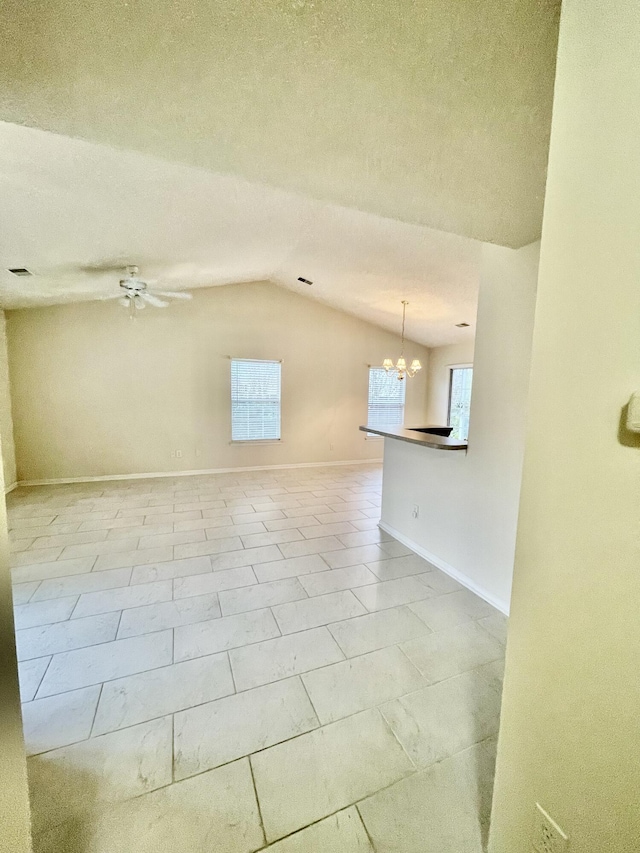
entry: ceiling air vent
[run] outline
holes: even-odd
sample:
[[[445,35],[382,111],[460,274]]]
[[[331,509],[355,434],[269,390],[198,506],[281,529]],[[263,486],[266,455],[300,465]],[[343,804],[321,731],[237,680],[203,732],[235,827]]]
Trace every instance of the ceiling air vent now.
[[[465,322],[460,323],[456,324],[456,327],[461,328],[469,327],[470,324]]]
[[[298,279],[297,280],[302,283],[309,285],[311,285],[314,283],[313,282],[303,277],[298,277]]]
[[[28,269],[24,268],[11,268],[7,271],[17,276],[23,277],[32,276],[32,273]]]

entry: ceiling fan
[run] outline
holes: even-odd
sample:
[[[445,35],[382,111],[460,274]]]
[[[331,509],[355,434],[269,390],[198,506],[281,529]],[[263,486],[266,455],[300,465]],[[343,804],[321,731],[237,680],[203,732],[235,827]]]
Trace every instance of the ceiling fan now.
[[[137,310],[144,309],[147,304],[157,308],[163,308],[171,304],[165,299],[177,299],[188,300],[192,299],[192,294],[187,292],[165,291],[157,291],[153,293],[148,290],[148,285],[155,282],[148,282],[139,277],[139,270],[137,266],[132,265],[125,268],[126,276],[119,281],[120,292],[106,297],[106,299],[118,299],[120,304],[129,309],[130,317],[134,317]]]

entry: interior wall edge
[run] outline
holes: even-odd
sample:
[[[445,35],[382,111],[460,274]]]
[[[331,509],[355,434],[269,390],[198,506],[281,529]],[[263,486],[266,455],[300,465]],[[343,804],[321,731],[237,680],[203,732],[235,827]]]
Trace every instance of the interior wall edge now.
[[[17,465],[14,434],[12,393],[9,363],[6,316],[5,311],[0,308],[0,430],[2,441],[1,453],[4,482],[17,483]],[[5,493],[9,490],[5,486]]]

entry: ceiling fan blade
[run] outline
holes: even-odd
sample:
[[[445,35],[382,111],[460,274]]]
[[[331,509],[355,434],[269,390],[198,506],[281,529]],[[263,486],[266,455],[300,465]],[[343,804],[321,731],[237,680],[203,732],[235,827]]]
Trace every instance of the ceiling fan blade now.
[[[170,298],[188,300],[192,299],[192,294],[184,291],[180,292],[164,291],[155,291],[158,295]]]
[[[129,298],[125,297],[119,297],[118,300],[120,305],[124,307],[130,307],[130,303],[131,301]],[[113,297],[107,297],[110,298],[115,298]]]
[[[123,292],[119,292],[117,293],[102,295],[98,298],[102,301],[107,300],[119,299],[123,297]]]
[[[168,307],[169,303],[158,298],[152,294],[148,292],[140,292],[140,298],[149,304],[159,308]]]

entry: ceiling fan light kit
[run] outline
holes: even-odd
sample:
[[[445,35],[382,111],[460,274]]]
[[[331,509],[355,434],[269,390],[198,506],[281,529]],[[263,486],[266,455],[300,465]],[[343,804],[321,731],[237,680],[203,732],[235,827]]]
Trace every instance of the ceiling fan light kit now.
[[[193,296],[187,292],[159,291],[153,293],[148,290],[148,282],[139,277],[139,270],[137,266],[132,265],[125,268],[126,276],[119,281],[120,292],[105,298],[110,299],[118,299],[119,304],[128,309],[130,318],[134,318],[137,311],[143,309],[148,305],[158,308],[165,308],[170,304],[166,299],[175,299],[190,300]]]
[[[406,306],[410,303],[404,299],[402,302],[403,307],[402,326],[401,349],[401,354],[394,366],[392,358],[385,358],[382,365],[387,372],[391,370],[396,370],[398,380],[402,381],[407,376],[412,379],[418,371],[422,369],[420,361],[415,357],[412,361],[408,367],[404,355]]]

